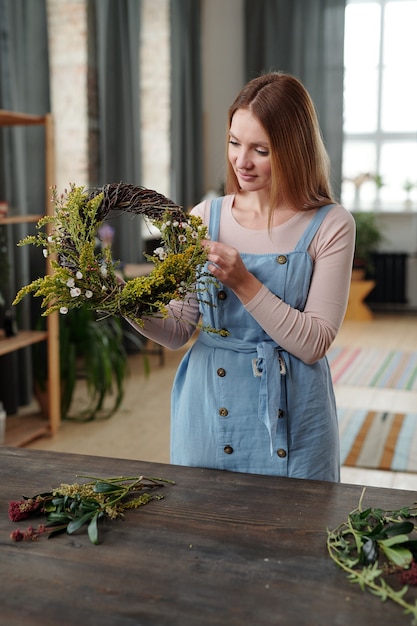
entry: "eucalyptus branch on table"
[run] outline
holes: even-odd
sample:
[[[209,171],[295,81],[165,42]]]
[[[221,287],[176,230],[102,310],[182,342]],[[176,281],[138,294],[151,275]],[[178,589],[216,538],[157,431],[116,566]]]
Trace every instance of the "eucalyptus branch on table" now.
[[[153,500],[159,500],[164,498],[164,494],[150,492],[167,484],[176,484],[164,478],[130,477],[99,478],[87,476],[80,477],[93,479],[86,484],[62,484],[51,491],[38,494],[20,501],[9,501],[9,517],[13,522],[18,522],[34,516],[46,515],[46,523],[38,525],[35,529],[32,525],[25,530],[13,530],[10,536],[13,541],[30,541],[38,539],[42,535],[47,534],[49,538],[61,533],[73,534],[87,524],[88,539],[94,544],[99,544],[98,521],[104,518],[114,519],[124,517],[124,511],[128,509],[134,509],[147,504]]]
[[[358,584],[363,591],[367,589],[383,601],[390,600],[401,606],[406,614],[411,614],[413,618],[412,624],[417,624],[417,599],[410,597],[409,585],[417,585],[417,536],[415,524],[411,520],[417,516],[417,508],[405,506],[398,510],[392,511],[375,508],[362,509],[362,503],[366,489],[364,488],[357,508],[349,513],[348,518],[335,529],[327,532],[327,549],[332,560],[347,573],[349,582]]]

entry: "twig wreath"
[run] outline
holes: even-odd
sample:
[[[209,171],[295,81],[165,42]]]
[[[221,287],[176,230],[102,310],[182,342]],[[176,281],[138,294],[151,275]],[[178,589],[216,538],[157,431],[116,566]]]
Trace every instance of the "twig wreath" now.
[[[38,229],[53,223],[48,231],[26,237],[18,245],[32,244],[43,247],[44,256],[54,255],[51,260],[52,273],[37,279],[20,289],[12,304],[17,305],[24,296],[30,293],[43,298],[42,305],[46,316],[57,310],[65,315],[69,310],[83,306],[102,315],[116,315],[126,317],[143,326],[143,316],[155,316],[164,317],[168,315],[167,306],[172,299],[185,300],[188,295],[204,289],[199,279],[203,276],[207,253],[201,241],[207,238],[207,228],[198,217],[187,214],[171,200],[153,190],[122,183],[115,183],[87,191],[71,183],[70,189],[60,196],[53,187],[54,215],[42,217],[38,223]],[[152,255],[144,256],[155,264],[149,275],[133,278],[123,283],[117,273],[117,263],[113,260],[111,246],[97,246],[98,229],[108,217],[119,215],[126,212],[146,216],[161,233],[161,244]]]

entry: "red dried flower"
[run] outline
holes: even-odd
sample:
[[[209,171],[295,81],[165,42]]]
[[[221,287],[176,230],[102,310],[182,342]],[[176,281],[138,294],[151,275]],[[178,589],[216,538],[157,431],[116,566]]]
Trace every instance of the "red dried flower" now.
[[[409,568],[410,569],[403,569],[400,573],[400,580],[403,585],[417,585],[417,561],[413,560]]]
[[[47,528],[43,523],[36,528],[30,526],[23,532],[19,529],[11,532],[10,537],[14,542],[37,540],[39,536],[47,532]]]
[[[25,500],[19,501],[13,501],[9,502],[9,517],[11,521],[17,522],[28,518],[31,514],[35,513],[39,509],[42,502],[42,498],[36,497],[38,498],[30,498]]]
[[[22,532],[21,532],[20,529],[16,530],[15,530],[10,533],[10,537],[13,541],[18,542],[24,539],[24,536]]]

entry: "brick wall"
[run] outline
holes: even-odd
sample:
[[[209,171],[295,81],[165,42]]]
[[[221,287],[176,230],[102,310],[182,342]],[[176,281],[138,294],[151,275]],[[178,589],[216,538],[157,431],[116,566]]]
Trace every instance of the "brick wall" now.
[[[71,182],[88,187],[95,182],[95,144],[97,140],[94,111],[96,94],[95,73],[89,62],[88,47],[88,23],[87,0],[47,0],[48,12],[51,88],[51,107],[55,123],[56,186],[62,192]],[[143,176],[142,184],[170,196],[170,157],[169,134],[170,117],[169,10],[169,0],[142,0],[142,26],[140,42],[141,88],[138,98],[140,102]]]
[[[59,191],[63,191],[70,182],[88,186],[88,147],[87,56],[87,15],[86,0],[48,0],[48,20],[51,90],[51,107],[54,118],[55,139],[56,184]]]

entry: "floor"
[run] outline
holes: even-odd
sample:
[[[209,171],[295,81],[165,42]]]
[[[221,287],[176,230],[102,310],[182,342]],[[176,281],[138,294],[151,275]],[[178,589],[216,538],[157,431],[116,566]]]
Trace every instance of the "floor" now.
[[[169,423],[170,391],[177,366],[186,348],[177,352],[165,351],[165,365],[160,365],[158,356],[150,356],[151,372],[145,376],[142,354],[134,354],[129,357],[129,370],[124,401],[119,411],[107,420],[82,423],[64,420],[56,437],[38,439],[27,446],[32,448],[100,455],[121,458],[148,460],[165,463],[169,463]],[[334,345],[383,346],[400,350],[417,350],[417,315],[376,314],[374,320],[365,322],[345,321]],[[415,411],[417,404],[417,392],[364,388],[337,385],[335,389],[338,404],[381,410]],[[342,482],[402,489],[417,491],[417,475],[408,473],[385,472],[342,467]],[[76,404],[82,405],[84,391],[81,382],[77,389]]]

